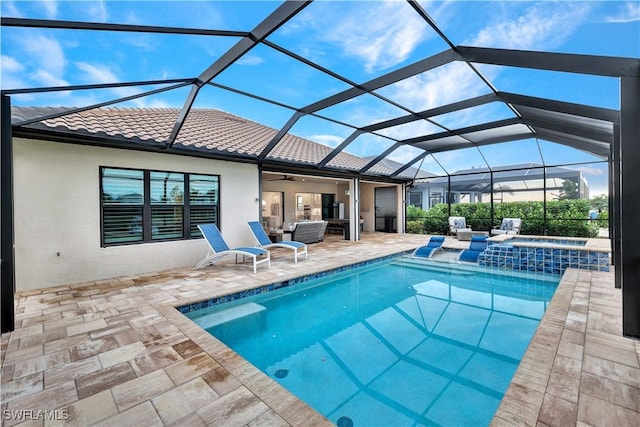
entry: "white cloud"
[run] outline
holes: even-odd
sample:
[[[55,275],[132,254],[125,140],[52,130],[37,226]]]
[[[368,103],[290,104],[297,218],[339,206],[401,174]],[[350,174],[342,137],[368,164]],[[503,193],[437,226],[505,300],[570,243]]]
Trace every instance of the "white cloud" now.
[[[379,91],[384,95],[407,106],[415,111],[419,111],[443,105],[482,94],[488,91],[486,87],[464,62],[454,62],[444,66],[399,82],[387,88]]]
[[[44,0],[40,2],[39,2],[44,10],[46,15],[47,19],[56,19],[58,10],[58,2],[53,0]]]
[[[119,81],[115,74],[106,66],[100,66],[91,64],[84,62],[76,62],[75,64],[77,68],[81,70],[86,81],[98,84],[103,83],[116,83]]]
[[[377,131],[377,133],[400,140],[408,139],[413,137],[441,132],[442,129],[424,120],[420,120],[384,129]]]
[[[636,1],[637,2],[628,2],[622,5],[619,9],[615,15],[605,17],[605,22],[618,23],[636,22],[640,21],[640,3]]]
[[[395,161],[403,165],[408,163],[412,163],[416,157],[424,153],[424,150],[410,146],[404,146],[400,147],[387,156],[388,159]]]
[[[117,83],[122,81],[109,66],[100,64],[92,64],[84,62],[76,62],[75,65],[82,73],[87,82],[93,84],[98,84]],[[172,106],[163,101],[156,98],[140,97],[127,102],[126,105],[131,104],[141,108],[162,108]],[[99,94],[109,92],[115,95],[115,98],[124,98],[138,94],[143,91],[137,87],[125,86],[123,87],[118,87],[101,90]],[[101,102],[102,100],[95,100],[91,103]],[[114,97],[109,96],[105,99],[114,99]],[[150,87],[144,90],[151,90]]]
[[[63,79],[59,76],[53,74],[48,71],[43,69],[39,69],[34,72],[30,76],[33,80],[38,82],[40,85],[48,87],[49,86],[65,86],[69,83]]]
[[[362,59],[367,72],[386,69],[406,60],[416,47],[428,37],[424,21],[409,7],[400,7],[398,2],[388,1],[367,3],[367,9],[363,12],[361,8],[351,13],[343,13],[335,18],[336,24],[331,28],[317,28],[322,31],[321,37],[326,41],[338,46],[347,56]],[[356,5],[361,6],[357,1]]]
[[[582,24],[586,18],[591,6],[588,2],[563,2],[559,3],[543,2],[532,5],[521,15],[514,19],[493,24],[480,31],[475,38],[464,43],[482,47],[493,47],[532,50],[551,50],[562,45],[578,26]]]
[[[135,34],[131,33],[121,39],[122,43],[127,44],[136,48],[148,51],[155,51],[158,43],[157,38],[155,41],[153,36],[148,34]]]
[[[38,63],[39,67],[47,71],[52,76],[58,78],[62,78],[67,62],[65,58],[65,54],[63,48],[57,40],[41,35],[35,35],[33,37],[22,39],[23,49],[27,53]]]
[[[245,56],[244,56],[237,61],[236,63],[240,65],[254,66],[257,65],[264,63],[264,59],[256,55],[249,54]]]
[[[0,1],[0,9],[2,13],[2,16],[11,17],[23,17],[22,13],[20,12],[15,3],[16,2],[10,1]]]
[[[330,147],[334,148],[344,141],[346,138],[335,135],[323,134],[315,134],[317,135],[312,135],[305,137],[308,139]]]
[[[88,6],[84,9],[91,19],[100,22],[106,22],[108,18],[109,14],[104,1],[100,0],[101,1],[96,1],[86,2],[85,5]],[[153,7],[150,3],[148,7]]]
[[[5,71],[11,73],[18,72],[24,70],[24,65],[19,62],[15,59],[11,57],[5,55],[1,55],[0,59],[1,69],[4,76]]]
[[[19,74],[9,73],[5,73],[3,70],[0,80],[2,89],[17,89],[29,87],[29,84],[21,77],[23,76]],[[18,95],[12,95],[13,97]]]

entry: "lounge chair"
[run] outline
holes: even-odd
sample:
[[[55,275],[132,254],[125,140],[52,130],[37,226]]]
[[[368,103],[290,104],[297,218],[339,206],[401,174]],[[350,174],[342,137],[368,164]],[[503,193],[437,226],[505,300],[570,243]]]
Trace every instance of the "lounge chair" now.
[[[491,234],[494,235],[508,234],[509,235],[516,235],[520,233],[521,223],[521,218],[503,218],[502,222],[500,227],[491,230]]]
[[[470,262],[477,263],[480,253],[486,249],[487,245],[487,236],[483,236],[475,235],[477,236],[472,236],[469,248],[464,250],[460,253],[458,257],[458,261]]]
[[[223,257],[231,254],[240,255],[252,258],[253,262],[253,269],[255,274],[257,270],[257,265],[266,262],[269,269],[270,267],[270,254],[268,250],[262,248],[250,247],[239,247],[231,249],[224,240],[217,226],[213,224],[205,224],[197,225],[209,246],[209,250],[206,257],[193,268],[198,269],[208,264],[213,264]],[[266,255],[265,259],[257,260],[258,256],[263,256]]]
[[[472,231],[472,229],[466,225],[466,221],[465,217],[459,217],[453,216],[448,218],[449,224],[449,230],[450,234],[456,234],[457,236],[458,231]]]
[[[427,245],[419,247],[415,249],[411,256],[413,257],[432,258],[433,254],[441,250],[442,250],[442,245],[445,239],[443,236],[432,236],[428,241]]]
[[[267,249],[274,247],[276,247],[292,249],[294,253],[294,262],[297,263],[299,255],[304,255],[306,260],[308,255],[307,245],[301,242],[295,241],[284,241],[273,243],[270,239],[260,223],[257,221],[246,222],[252,233],[260,248]]]

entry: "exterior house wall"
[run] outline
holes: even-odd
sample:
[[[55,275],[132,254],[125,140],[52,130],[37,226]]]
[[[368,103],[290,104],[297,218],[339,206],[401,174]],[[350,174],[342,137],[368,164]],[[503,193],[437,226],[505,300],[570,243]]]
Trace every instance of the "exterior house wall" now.
[[[114,149],[14,138],[14,196],[16,290],[29,290],[65,284],[77,283],[194,265],[206,255],[207,245],[203,239],[136,244],[121,246],[101,247],[100,232],[99,167],[104,166],[220,175],[220,229],[229,246],[255,245],[245,222],[257,219],[259,211],[258,170],[256,165],[129,150]]]

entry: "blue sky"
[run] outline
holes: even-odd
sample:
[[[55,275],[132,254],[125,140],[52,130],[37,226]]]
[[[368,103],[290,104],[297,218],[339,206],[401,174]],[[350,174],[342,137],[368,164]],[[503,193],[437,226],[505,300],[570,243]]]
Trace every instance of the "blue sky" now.
[[[5,89],[196,77],[236,42],[236,38],[36,29],[2,28],[1,87]],[[516,1],[427,2],[419,2],[454,44],[476,46],[629,57],[640,57],[640,1],[548,1],[538,2]],[[406,2],[316,1],[267,39],[359,84],[449,48]],[[1,1],[1,16],[231,30],[250,30],[278,6],[280,2],[162,1],[51,1]],[[282,55],[267,46],[257,46],[213,81],[300,108],[349,87],[343,82]],[[618,83],[615,79],[479,65],[480,71],[498,90],[610,108],[618,108]],[[417,111],[487,93],[491,90],[463,63],[453,63],[379,90],[379,94]],[[433,173],[485,166],[485,158],[494,166],[543,160],[547,163],[592,161],[598,158],[546,142],[522,141],[512,149],[496,146],[440,154],[426,159],[421,167]],[[292,111],[210,87],[204,87],[194,106],[198,108],[218,108],[279,129],[290,118]],[[368,94],[319,112],[322,116],[360,126],[407,114],[401,110]],[[125,88],[12,96],[13,105],[81,106],[142,92],[153,88],[129,87]],[[417,123],[358,138],[347,150],[361,156],[378,154],[393,143],[384,136],[401,139],[442,130],[427,123]],[[353,131],[348,127],[314,117],[305,117],[294,126],[292,133],[335,147]],[[437,118],[438,122],[452,129],[514,116],[503,105],[494,104]],[[147,107],[182,107],[188,89],[182,89],[139,99],[120,106]],[[594,195],[605,191],[606,168],[582,165]],[[389,156],[402,163],[416,157],[418,148],[406,147]]]

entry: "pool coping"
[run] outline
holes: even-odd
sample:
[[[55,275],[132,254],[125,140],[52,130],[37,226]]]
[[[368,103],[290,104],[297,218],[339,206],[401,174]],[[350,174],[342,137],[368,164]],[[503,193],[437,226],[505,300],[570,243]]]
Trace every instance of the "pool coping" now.
[[[584,250],[598,252],[611,253],[611,246],[608,239],[602,239],[583,237],[567,237],[547,236],[525,235],[509,235],[504,234],[500,235],[491,236],[487,241],[495,244],[499,244],[505,241],[515,238],[525,238],[567,241],[586,241],[583,246],[556,244],[545,242],[544,248],[572,250]],[[542,247],[538,244],[529,242],[518,242],[516,243],[512,243],[513,246],[531,248]]]
[[[501,402],[492,422],[491,426],[508,425],[537,425],[545,393],[553,367],[576,285],[580,269],[567,269],[564,274],[536,330]]]

